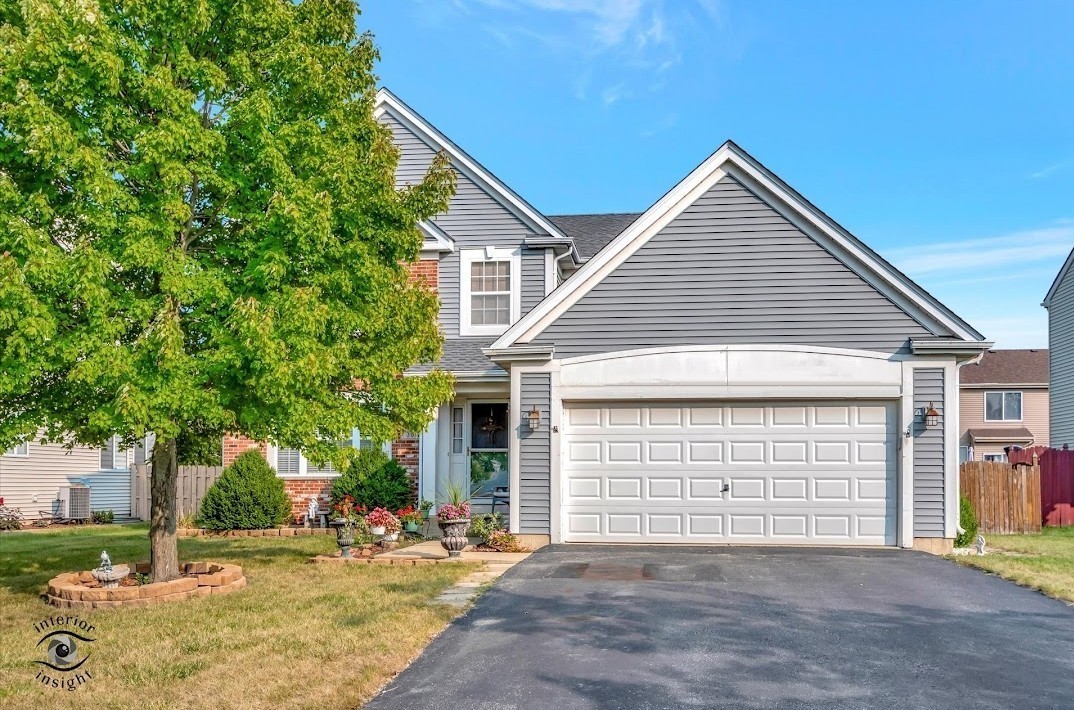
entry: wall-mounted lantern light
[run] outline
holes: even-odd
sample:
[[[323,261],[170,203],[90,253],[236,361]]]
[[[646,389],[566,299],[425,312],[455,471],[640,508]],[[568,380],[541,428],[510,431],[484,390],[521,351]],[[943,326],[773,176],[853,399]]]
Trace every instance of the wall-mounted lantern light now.
[[[530,431],[535,431],[539,429],[540,425],[540,419],[541,415],[539,410],[535,407],[527,413],[529,424]]]
[[[934,407],[932,402],[930,402],[927,409],[923,413],[923,418],[927,428],[933,428],[939,426],[940,422],[940,414]]]

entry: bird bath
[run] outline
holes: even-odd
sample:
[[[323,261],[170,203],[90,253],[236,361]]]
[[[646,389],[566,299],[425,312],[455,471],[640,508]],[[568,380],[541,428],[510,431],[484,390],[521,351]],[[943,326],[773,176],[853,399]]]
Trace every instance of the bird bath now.
[[[100,584],[103,589],[113,589],[118,587],[120,581],[124,579],[130,574],[130,568],[126,565],[113,566],[109,557],[106,551],[102,551],[99,566],[91,570],[91,574]]]

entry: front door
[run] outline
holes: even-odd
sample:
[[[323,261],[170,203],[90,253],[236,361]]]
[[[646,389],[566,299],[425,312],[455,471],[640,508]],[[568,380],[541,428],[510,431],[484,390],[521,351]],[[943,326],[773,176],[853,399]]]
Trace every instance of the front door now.
[[[491,505],[494,493],[506,494],[509,485],[508,464],[508,404],[504,402],[470,402],[469,407],[469,484],[474,502],[483,505]]]

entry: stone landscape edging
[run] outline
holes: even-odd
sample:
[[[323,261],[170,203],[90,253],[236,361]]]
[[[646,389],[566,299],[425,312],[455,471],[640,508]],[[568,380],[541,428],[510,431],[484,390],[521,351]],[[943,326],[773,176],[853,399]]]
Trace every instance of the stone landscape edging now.
[[[90,609],[149,606],[155,604],[230,593],[246,587],[247,581],[239,565],[224,563],[193,562],[180,564],[180,568],[187,576],[164,582],[151,583],[137,586],[121,586],[110,589],[86,586],[84,583],[94,581],[89,571],[64,573],[50,580],[47,587],[46,602],[55,607],[77,609]],[[131,566],[135,573],[149,573],[149,563],[139,562]]]
[[[280,528],[238,530],[211,530],[199,528],[178,528],[177,535],[184,538],[199,537],[289,537],[307,535],[328,535],[335,534],[334,529],[327,528],[279,527]]]

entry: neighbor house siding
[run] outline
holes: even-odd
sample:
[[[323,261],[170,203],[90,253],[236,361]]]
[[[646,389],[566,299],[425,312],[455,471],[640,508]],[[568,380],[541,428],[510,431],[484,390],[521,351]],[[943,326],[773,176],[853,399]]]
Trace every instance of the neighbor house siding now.
[[[984,427],[993,428],[1009,427],[1017,429],[1028,428],[1034,435],[1034,446],[1049,446],[1049,394],[1047,388],[1030,388],[1014,386],[997,386],[986,389],[964,387],[960,389],[959,404],[960,446],[971,446],[967,430]],[[1018,422],[1004,422],[984,421],[984,396],[987,391],[1021,391],[1023,395],[1022,420]],[[974,452],[976,460],[983,460],[984,454],[1003,454],[1004,443],[992,445],[977,445]]]
[[[914,417],[913,432],[913,471],[914,537],[944,537],[945,484],[944,417],[945,408],[944,372],[943,368],[919,368],[914,370],[913,381],[913,396],[915,412],[920,412],[932,405],[941,415],[940,426],[930,428],[926,426],[920,415]]]
[[[557,358],[646,347],[697,344],[798,343],[894,352],[906,348],[908,338],[933,334],[732,177],[725,177],[633,254],[532,341],[555,346]]]
[[[1074,267],[1068,271],[1052,296],[1048,311],[1049,318],[1050,424],[1050,441],[1053,446],[1060,447],[1065,443],[1074,449]]]
[[[521,416],[520,435],[520,466],[519,470],[520,486],[518,497],[520,520],[519,532],[529,534],[550,534],[550,402],[551,387],[548,373],[522,373],[521,377],[521,398],[519,409]],[[530,429],[527,413],[536,407],[541,412],[540,427],[535,431]]]
[[[456,241],[456,251],[443,256],[439,265],[439,293],[441,300],[440,319],[446,338],[459,338],[460,286],[460,249],[493,246],[512,249],[521,247],[528,235],[546,233],[537,232],[478,184],[457,169],[456,192],[446,213],[438,215],[433,221]],[[381,119],[392,131],[396,145],[401,149],[401,155],[396,175],[398,185],[419,183],[435,155],[434,149],[389,113],[385,113]],[[544,296],[544,250],[523,249],[522,258],[521,290],[522,315]],[[527,277],[538,279],[535,283],[528,283]]]
[[[92,490],[91,505],[94,510],[110,508],[119,516],[129,515],[129,472],[121,472],[127,482],[126,501],[122,500],[122,492],[116,493],[117,487],[107,473],[99,473],[100,451],[94,448],[78,447],[68,450],[60,444],[44,444],[30,441],[28,457],[0,456],[0,497],[5,498],[5,505],[20,509],[26,519],[39,518],[39,511],[53,512],[53,502],[57,499],[59,488],[86,479]],[[37,494],[37,501],[32,500]]]

